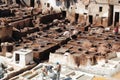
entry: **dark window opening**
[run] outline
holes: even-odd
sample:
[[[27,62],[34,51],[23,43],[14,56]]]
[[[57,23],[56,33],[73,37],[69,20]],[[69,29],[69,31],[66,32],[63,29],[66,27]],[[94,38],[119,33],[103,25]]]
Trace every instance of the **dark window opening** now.
[[[102,12],[103,7],[99,7],[99,12]]]
[[[99,14],[96,14],[96,16],[99,16]]]
[[[87,13],[84,13],[84,15],[87,15]]]

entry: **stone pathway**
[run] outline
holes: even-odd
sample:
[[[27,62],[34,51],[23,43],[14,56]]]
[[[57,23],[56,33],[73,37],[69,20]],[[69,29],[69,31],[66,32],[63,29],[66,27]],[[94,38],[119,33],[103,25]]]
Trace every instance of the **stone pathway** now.
[[[60,80],[116,80],[118,79],[114,79],[110,77],[111,78],[107,77],[103,77],[98,75],[99,76],[96,75],[84,72],[83,72],[79,70],[72,69],[68,67],[64,66],[62,66],[62,72],[61,70]],[[42,80],[42,75],[41,77],[42,73],[41,75],[41,69],[43,65],[46,66],[50,66],[48,65],[55,67],[55,64],[51,64],[45,63],[47,64],[42,63],[44,64],[40,64],[31,70],[23,73],[23,74],[20,75],[9,80],[23,80],[21,79],[30,80]],[[45,80],[51,80],[49,76],[47,76]]]

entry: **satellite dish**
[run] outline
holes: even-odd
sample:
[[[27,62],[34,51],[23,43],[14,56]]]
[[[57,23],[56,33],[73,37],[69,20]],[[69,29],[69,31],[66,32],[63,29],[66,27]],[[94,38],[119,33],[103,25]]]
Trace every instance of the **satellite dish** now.
[[[88,4],[89,6],[90,1],[91,0],[82,0],[83,4],[87,6]]]

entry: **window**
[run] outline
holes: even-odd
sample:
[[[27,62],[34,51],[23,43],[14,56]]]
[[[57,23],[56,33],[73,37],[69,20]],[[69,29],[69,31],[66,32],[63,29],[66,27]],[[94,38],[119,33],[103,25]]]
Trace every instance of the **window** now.
[[[99,16],[99,14],[96,14],[96,16]]]
[[[99,7],[99,12],[102,12],[103,7]]]

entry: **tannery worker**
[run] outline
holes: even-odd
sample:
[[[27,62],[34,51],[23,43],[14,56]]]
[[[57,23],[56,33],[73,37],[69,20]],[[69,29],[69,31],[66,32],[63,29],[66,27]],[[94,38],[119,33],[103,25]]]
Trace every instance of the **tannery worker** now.
[[[53,70],[53,68],[52,70],[53,66],[48,66],[48,74],[51,80],[56,80],[57,76],[57,75]]]
[[[48,75],[46,66],[43,66],[41,70],[42,72],[42,80],[46,80],[46,76]]]
[[[116,36],[117,35],[119,31],[119,26],[117,26],[114,28],[114,32]]]
[[[58,61],[56,64],[56,65],[55,69],[57,74],[57,80],[60,80],[60,76],[61,68],[61,63],[60,65]]]

